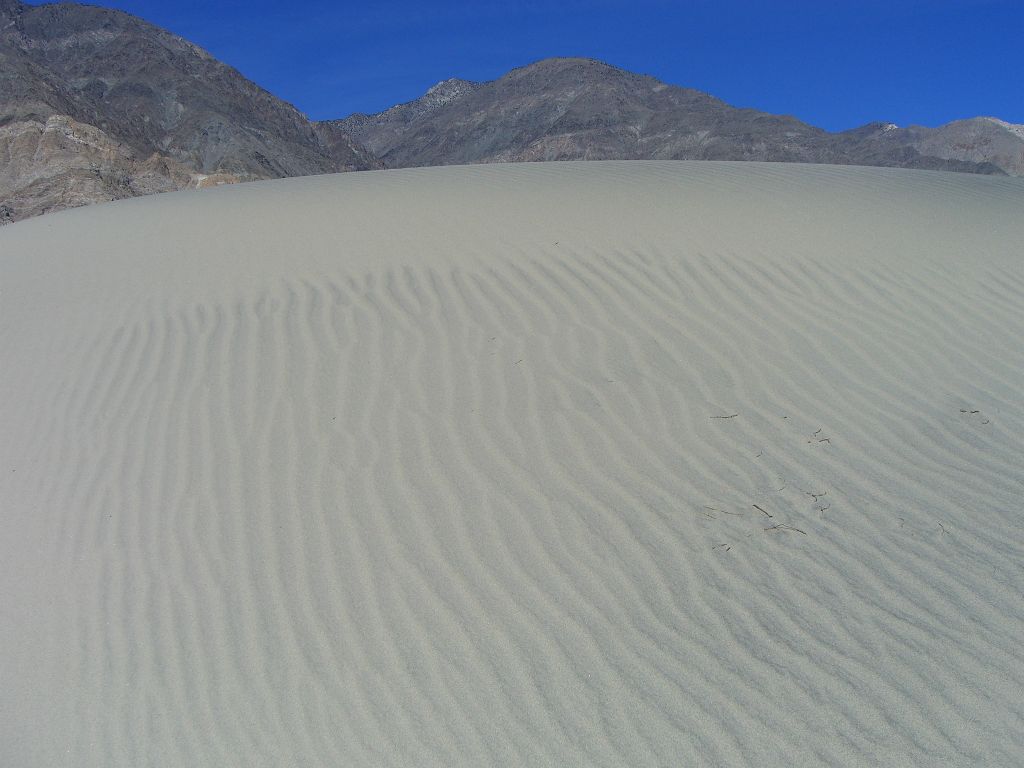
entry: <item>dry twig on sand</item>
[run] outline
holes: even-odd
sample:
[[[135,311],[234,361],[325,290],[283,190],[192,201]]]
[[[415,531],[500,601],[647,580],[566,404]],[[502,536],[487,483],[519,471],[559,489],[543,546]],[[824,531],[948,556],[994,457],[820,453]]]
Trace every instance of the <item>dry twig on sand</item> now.
[[[784,530],[793,531],[807,536],[806,532],[798,528],[781,523],[779,523],[764,529],[767,532],[778,530]]]

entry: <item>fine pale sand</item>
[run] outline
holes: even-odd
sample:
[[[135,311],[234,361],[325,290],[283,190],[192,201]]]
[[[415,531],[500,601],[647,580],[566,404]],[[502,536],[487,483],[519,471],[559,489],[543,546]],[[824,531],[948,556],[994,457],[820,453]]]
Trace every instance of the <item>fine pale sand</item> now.
[[[0,230],[0,766],[1021,766],[1024,758],[1024,180],[884,169],[729,163],[597,163],[417,169],[288,180],[139,199],[43,217]]]

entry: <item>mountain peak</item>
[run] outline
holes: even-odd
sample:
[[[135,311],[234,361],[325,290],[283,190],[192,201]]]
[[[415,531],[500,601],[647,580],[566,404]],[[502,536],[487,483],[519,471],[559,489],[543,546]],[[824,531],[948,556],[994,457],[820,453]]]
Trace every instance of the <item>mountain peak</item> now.
[[[596,69],[621,70],[620,68],[595,58],[589,57],[559,57],[549,57],[538,60],[524,66],[518,69],[533,69],[560,68],[576,66],[592,67]]]
[[[426,91],[423,96],[416,100],[417,102],[430,101],[439,106],[447,104],[474,90],[479,84],[475,82],[457,78],[450,78],[437,83]]]
[[[436,84],[421,97],[374,115],[353,115],[338,124],[376,154],[389,167],[548,160],[655,159],[748,160],[858,164],[993,173],[1001,172],[982,152],[971,156],[951,152],[936,142],[924,146],[925,134],[880,121],[835,135],[788,116],[735,108],[701,91],[673,85],[592,58],[554,57],[531,62],[491,81],[474,83],[453,78]]]
[[[621,74],[636,76],[636,74],[594,58],[578,57],[551,57],[542,59],[512,70],[504,76],[550,74],[568,72],[575,72],[594,77]]]
[[[453,77],[441,81],[432,86],[426,91],[424,95],[431,95],[441,93],[447,93],[473,87],[478,84],[473,81]]]

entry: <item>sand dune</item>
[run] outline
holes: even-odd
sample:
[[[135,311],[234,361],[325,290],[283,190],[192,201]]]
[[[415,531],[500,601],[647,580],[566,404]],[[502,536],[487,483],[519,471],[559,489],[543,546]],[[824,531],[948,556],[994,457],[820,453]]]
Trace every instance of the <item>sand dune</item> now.
[[[0,761],[7,766],[982,766],[1024,764],[1024,343],[1024,180],[877,169],[760,164],[610,163],[420,169],[306,178],[124,201],[31,220],[0,230]]]

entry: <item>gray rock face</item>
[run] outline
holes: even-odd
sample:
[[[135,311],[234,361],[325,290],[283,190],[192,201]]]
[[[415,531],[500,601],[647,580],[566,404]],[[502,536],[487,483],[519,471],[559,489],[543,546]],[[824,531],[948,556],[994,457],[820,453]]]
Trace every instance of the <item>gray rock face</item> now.
[[[334,125],[314,125],[305,116],[190,43],[128,14],[100,8],[71,4],[28,6],[14,0],[0,0],[0,126],[12,134],[2,141],[8,155],[0,155],[0,197],[10,220],[83,203],[207,183],[210,177],[227,181],[282,177],[380,167],[375,158]],[[53,117],[74,128],[57,148],[46,128]],[[30,155],[32,131],[43,137],[42,151]],[[71,135],[91,137],[83,144]]]
[[[383,153],[387,148],[400,142],[412,124],[418,120],[425,120],[438,111],[453,104],[479,88],[480,84],[456,78],[452,78],[434,85],[424,95],[413,101],[397,105],[377,114],[356,113],[341,121],[328,121],[321,124],[338,126],[375,154]]]
[[[1011,175],[1018,176],[1024,175],[1024,125],[1008,123],[990,116],[954,121],[934,129],[915,126],[907,129],[907,140],[924,154],[970,162],[991,163]]]
[[[171,159],[155,154],[141,161],[132,150],[94,126],[78,122],[65,115],[51,115],[44,123],[31,119],[7,123],[0,129],[0,190],[4,190],[0,223],[85,204],[183,188],[193,182],[194,176],[189,169]]]
[[[468,163],[545,160],[664,159],[755,160],[862,164],[989,173],[1014,172],[999,164],[983,149],[973,153],[947,150],[942,139],[923,140],[923,134],[902,132],[891,135],[875,126],[833,134],[790,117],[733,107],[701,91],[673,86],[589,59],[548,59],[512,71],[497,80],[484,83],[444,81],[419,99],[375,115],[354,115],[336,123],[364,143],[390,167]]]

